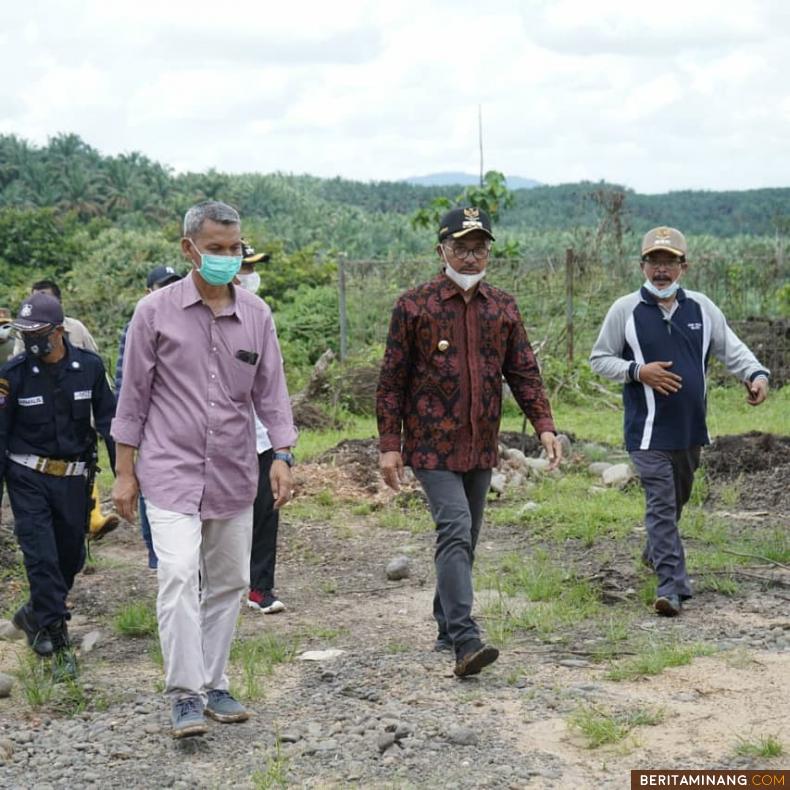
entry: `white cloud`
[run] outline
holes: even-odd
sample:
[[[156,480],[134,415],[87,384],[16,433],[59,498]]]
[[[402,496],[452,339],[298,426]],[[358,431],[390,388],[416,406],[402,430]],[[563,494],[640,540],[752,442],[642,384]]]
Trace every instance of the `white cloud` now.
[[[323,3],[300,0],[274,5],[242,0],[223,8],[214,3],[76,0],[68,5],[32,0],[5,9],[0,39],[0,68],[8,77],[0,86],[0,129],[42,143],[54,133],[73,130],[106,153],[135,150],[181,169],[280,170],[370,179],[395,178],[438,170],[477,169],[477,105],[483,104],[486,166],[552,183],[604,178],[651,192],[683,187],[740,188],[789,184],[790,166],[786,153],[790,116],[785,83],[790,61],[790,10],[778,0],[745,0],[735,5],[705,0],[665,0],[660,6],[628,0],[492,0],[482,8],[478,2],[440,0],[386,4],[365,0]]]

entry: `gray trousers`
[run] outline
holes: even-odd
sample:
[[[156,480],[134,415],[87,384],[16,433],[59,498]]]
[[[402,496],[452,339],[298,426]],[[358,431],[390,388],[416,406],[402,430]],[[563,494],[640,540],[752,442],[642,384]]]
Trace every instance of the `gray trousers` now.
[[[414,469],[415,473],[428,499],[436,530],[435,564],[437,581],[433,607],[440,639],[449,639],[457,649],[469,640],[479,638],[479,629],[471,614],[473,602],[472,570],[475,550],[481,526],[486,497],[490,485],[491,469],[478,469],[463,473],[441,470]]]
[[[695,473],[700,461],[700,446],[680,450],[645,450],[631,451],[630,456],[639,475],[645,494],[646,504],[645,525],[647,533],[647,544],[644,557],[652,563],[658,578],[657,594],[661,596],[676,595],[682,600],[692,597],[692,591],[686,568],[684,550],[678,526],[684,505],[689,501]]]

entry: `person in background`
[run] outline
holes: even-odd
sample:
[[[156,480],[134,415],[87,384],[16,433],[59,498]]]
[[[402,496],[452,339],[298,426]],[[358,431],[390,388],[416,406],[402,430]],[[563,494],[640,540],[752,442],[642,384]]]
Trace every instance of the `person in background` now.
[[[454,650],[456,676],[475,675],[498,658],[499,650],[481,641],[479,628],[472,616],[473,598],[472,567],[492,471],[496,463],[504,375],[518,404],[532,422],[553,469],[560,463],[561,451],[541,376],[514,297],[484,282],[493,237],[489,216],[481,209],[472,207],[452,209],[441,218],[436,249],[444,270],[432,280],[402,294],[393,310],[377,391],[376,407],[380,442],[380,466],[385,482],[396,492],[403,479],[403,465],[411,466],[427,497],[436,527],[434,616],[438,627],[437,650]]]
[[[114,513],[102,514],[98,484],[94,482],[94,489],[92,493],[93,506],[91,512],[88,536],[90,540],[98,541],[117,528],[120,523],[118,516]],[[82,322],[75,318],[64,315],[63,325],[66,337],[72,346],[90,351],[99,355],[99,349],[92,335]],[[31,294],[42,293],[53,297],[62,303],[61,291],[57,283],[51,280],[40,280],[32,285]],[[21,353],[24,349],[24,344],[20,336],[15,345],[14,353]]]
[[[16,340],[12,324],[13,318],[10,308],[0,308],[0,366],[8,361],[14,354],[14,348]]]
[[[91,351],[98,354],[99,349],[91,333],[83,323],[75,318],[64,315],[64,321],[63,326],[69,343],[73,346]],[[55,281],[45,279],[35,282],[31,287],[31,294],[38,293],[48,294],[62,303],[61,290]],[[22,338],[18,336],[13,353],[17,354],[24,352],[24,344]]]
[[[274,503],[269,476],[272,462],[273,450],[266,428],[255,415],[256,447],[258,458],[258,488],[253,510],[253,531],[250,561],[250,588],[247,599],[247,606],[264,614],[275,614],[285,610],[285,606],[275,593],[274,584],[279,515]],[[240,286],[251,293],[257,295],[261,284],[260,274],[255,270],[256,264],[267,262],[271,257],[266,253],[256,253],[253,247],[243,241],[243,254],[241,266],[237,279]]]
[[[172,735],[177,738],[206,734],[205,715],[224,723],[246,721],[250,712],[229,693],[226,669],[240,603],[249,586],[253,506],[257,490],[257,468],[253,410],[266,425],[274,450],[270,478],[276,508],[290,501],[293,486],[290,448],[297,440],[279,346],[270,310],[262,300],[232,285],[242,262],[241,221],[235,209],[218,201],[206,201],[192,207],[185,215],[181,251],[194,267],[188,276],[141,299],[136,308],[127,335],[120,400],[111,431],[117,443],[117,476],[112,495],[120,514],[129,521],[134,517],[140,491],[144,495],[155,550],[159,561],[157,613],[165,672],[165,690],[171,702]]]
[[[151,293],[182,278],[172,266],[159,265],[152,269],[147,276],[145,294]],[[148,568],[154,570],[158,567],[158,563],[151,536],[150,526],[147,516],[144,499],[141,494],[138,502],[141,528],[141,533],[148,552]],[[115,371],[114,389],[117,399],[120,393],[122,382],[123,361],[124,357],[127,333],[131,322],[127,322],[121,334]]]
[[[710,443],[706,420],[706,372],[710,353],[722,361],[728,371],[746,383],[747,402],[755,407],[767,398],[769,372],[729,327],[721,310],[704,294],[681,288],[680,281],[689,268],[686,239],[678,229],[662,226],[649,231],[642,240],[640,266],[646,280],[640,289],[618,299],[609,310],[589,358],[593,371],[623,385],[625,444],[645,491],[647,541],[642,560],[656,572],[658,583],[654,606],[659,615],[670,617],[680,614],[683,602],[692,597],[692,588],[686,567],[684,550],[678,525],[684,505],[689,501],[702,446]]]
[[[5,479],[14,516],[15,535],[23,554],[31,598],[11,618],[15,626],[24,632],[32,649],[41,656],[53,656],[53,680],[75,679],[78,671],[67,628],[70,613],[65,602],[75,578],[84,565],[86,524],[89,510],[89,477],[97,437],[92,422],[105,441],[111,462],[114,466],[114,446],[109,433],[116,402],[106,380],[104,366],[98,354],[72,346],[65,334],[62,308],[57,298],[38,292],[23,301],[13,326],[21,333],[25,350],[0,368],[0,481]]]

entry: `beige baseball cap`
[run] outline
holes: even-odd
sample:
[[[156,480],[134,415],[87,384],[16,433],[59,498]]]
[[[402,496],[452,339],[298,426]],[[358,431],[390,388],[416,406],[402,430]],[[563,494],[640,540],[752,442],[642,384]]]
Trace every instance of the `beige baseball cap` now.
[[[683,234],[678,230],[674,228],[662,226],[653,229],[647,232],[643,238],[641,252],[642,258],[655,250],[665,250],[679,256],[685,257],[687,253],[687,243]]]

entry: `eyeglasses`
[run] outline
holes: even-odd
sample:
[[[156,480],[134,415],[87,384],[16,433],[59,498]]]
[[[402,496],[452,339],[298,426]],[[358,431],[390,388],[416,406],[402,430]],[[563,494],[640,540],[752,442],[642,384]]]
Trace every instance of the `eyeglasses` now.
[[[471,254],[478,260],[482,260],[488,257],[490,253],[490,246],[484,245],[472,248],[468,248],[463,245],[453,244],[446,245],[446,246],[453,256],[460,260],[464,260]]]
[[[651,260],[647,258],[644,263],[654,269],[663,268],[671,270],[676,270],[681,268],[683,262],[677,259],[673,260]]]

